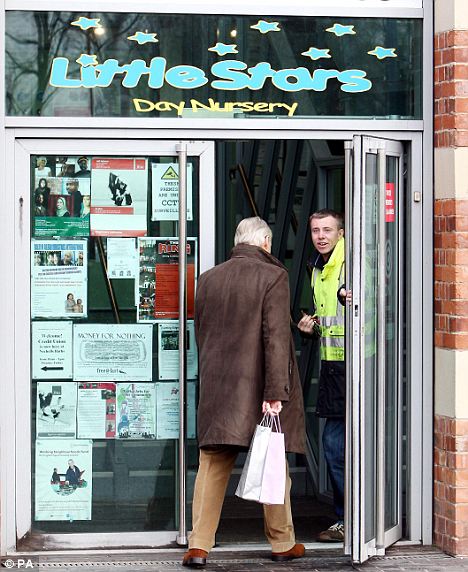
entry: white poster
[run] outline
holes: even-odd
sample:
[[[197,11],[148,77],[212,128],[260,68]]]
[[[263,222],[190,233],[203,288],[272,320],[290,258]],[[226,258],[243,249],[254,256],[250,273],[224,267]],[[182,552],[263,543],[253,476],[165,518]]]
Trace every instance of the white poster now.
[[[43,317],[48,318],[80,318],[87,317],[87,240],[53,241],[33,240],[31,244],[31,313],[33,318]]]
[[[115,438],[116,428],[116,387],[115,383],[109,382],[86,382],[78,384],[77,427],[77,437],[88,439],[110,439]]]
[[[152,163],[152,221],[176,221],[179,217],[179,164],[175,163],[170,163],[158,164]],[[193,169],[191,164],[187,164],[187,220],[193,220],[192,197],[192,185]]]
[[[70,321],[38,321],[32,322],[32,375],[33,379],[73,379],[72,366],[72,356],[73,348],[72,343],[73,323]]]
[[[151,324],[74,324],[74,380],[79,381],[124,381],[130,379],[136,381],[152,381],[152,345],[153,333]]]
[[[135,239],[131,238],[107,238],[107,274],[110,279],[121,279],[136,278],[138,270],[138,259]]]
[[[69,381],[61,382],[56,381],[52,382],[37,382],[36,428],[36,439],[53,438],[64,438],[75,439],[76,433],[77,384]]]
[[[179,414],[179,382],[174,382],[156,383],[156,437],[158,440],[167,439],[178,439],[180,430]],[[187,439],[196,439],[196,382],[188,382],[186,399],[187,405]]]
[[[155,439],[155,385],[152,383],[119,383],[117,386],[117,432],[116,437],[120,439]]]
[[[37,440],[35,444],[35,521],[64,521],[91,520],[92,492],[92,441],[86,440]]]
[[[159,380],[173,380],[179,378],[179,325],[177,321],[168,321],[158,321],[158,360]],[[198,376],[198,359],[197,348],[195,338],[194,324],[193,320],[188,320],[187,325],[186,347],[187,365],[187,379],[196,379]]]
[[[120,237],[126,237],[147,236],[147,203],[148,179],[147,160],[143,158],[94,158],[92,159],[91,180],[91,192],[92,198],[90,227],[92,236]]]

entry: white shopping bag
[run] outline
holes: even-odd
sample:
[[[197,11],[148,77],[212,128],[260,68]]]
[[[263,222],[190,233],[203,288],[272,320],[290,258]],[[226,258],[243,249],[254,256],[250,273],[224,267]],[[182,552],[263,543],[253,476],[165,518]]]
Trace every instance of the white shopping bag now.
[[[264,504],[284,504],[286,480],[286,460],[284,434],[282,433],[279,418],[275,416],[273,419],[272,431],[270,435],[264,467],[260,497],[259,501]]]
[[[286,477],[286,464],[284,438],[280,425],[278,417],[266,414],[259,425],[257,425],[244,466],[238,486],[235,494],[241,498],[267,504],[284,504]]]
[[[271,418],[266,413],[261,422],[256,428],[243,469],[237,489],[235,494],[239,497],[248,500],[260,501],[262,482],[265,462],[271,433],[272,433],[271,422]]]

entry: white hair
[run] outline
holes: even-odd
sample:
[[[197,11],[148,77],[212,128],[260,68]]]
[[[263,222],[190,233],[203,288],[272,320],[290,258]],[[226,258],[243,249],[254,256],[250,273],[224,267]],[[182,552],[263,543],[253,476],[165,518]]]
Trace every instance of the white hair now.
[[[240,244],[242,243],[262,247],[267,237],[271,240],[272,236],[272,231],[266,222],[259,217],[252,217],[241,220],[237,227],[234,238],[234,245]]]

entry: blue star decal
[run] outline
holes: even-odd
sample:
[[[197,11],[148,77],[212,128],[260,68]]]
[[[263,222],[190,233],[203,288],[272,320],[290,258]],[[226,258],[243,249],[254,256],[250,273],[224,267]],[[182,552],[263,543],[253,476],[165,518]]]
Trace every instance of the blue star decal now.
[[[303,56],[309,57],[313,60],[317,60],[323,58],[331,58],[331,55],[329,53],[330,49],[319,49],[314,47],[310,47],[308,51],[302,53],[301,55],[305,55]]]
[[[96,65],[98,65],[97,56],[95,55],[81,54],[79,58],[76,61],[80,66],[85,67]]]
[[[147,33],[139,31],[138,31],[132,36],[127,37],[128,40],[135,41],[140,45],[142,45],[148,43],[156,43],[160,41],[156,38],[156,33]]]
[[[356,33],[354,30],[354,25],[343,25],[336,23],[331,27],[326,29],[326,31],[335,34],[336,36],[351,35],[355,35]]]
[[[372,51],[366,52],[370,55],[372,55],[376,57],[380,60],[384,59],[388,57],[398,57],[394,50],[397,48],[385,48],[380,46],[376,46]]]
[[[101,28],[102,26],[100,23],[100,18],[96,18],[92,19],[85,17],[80,17],[79,19],[72,22],[71,25],[77,26],[83,30],[87,30],[91,28]]]
[[[279,24],[279,22],[268,22],[263,20],[259,20],[255,25],[250,26],[251,29],[255,29],[259,31],[263,34],[265,34],[272,31],[280,31]]]
[[[208,48],[208,51],[212,51],[217,53],[219,56],[223,56],[227,54],[236,54],[238,53],[236,44],[226,44],[218,42],[217,42],[215,46]]]

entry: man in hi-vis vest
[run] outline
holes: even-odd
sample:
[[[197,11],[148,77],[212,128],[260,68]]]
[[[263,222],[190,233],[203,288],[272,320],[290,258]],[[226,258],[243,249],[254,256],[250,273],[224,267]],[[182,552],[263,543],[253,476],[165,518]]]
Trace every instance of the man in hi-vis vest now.
[[[324,542],[340,542],[344,540],[344,489],[346,386],[345,361],[345,333],[344,306],[350,295],[345,288],[345,253],[343,221],[342,215],[332,210],[324,209],[312,214],[309,220],[313,244],[317,252],[317,257],[314,263],[311,281],[313,293],[314,311],[313,315],[305,314],[298,323],[298,329],[307,336],[314,335],[320,336],[320,353],[321,363],[316,411],[317,415],[327,419],[323,433],[323,448],[334,495],[334,505],[338,521],[320,534],[318,540]]]

